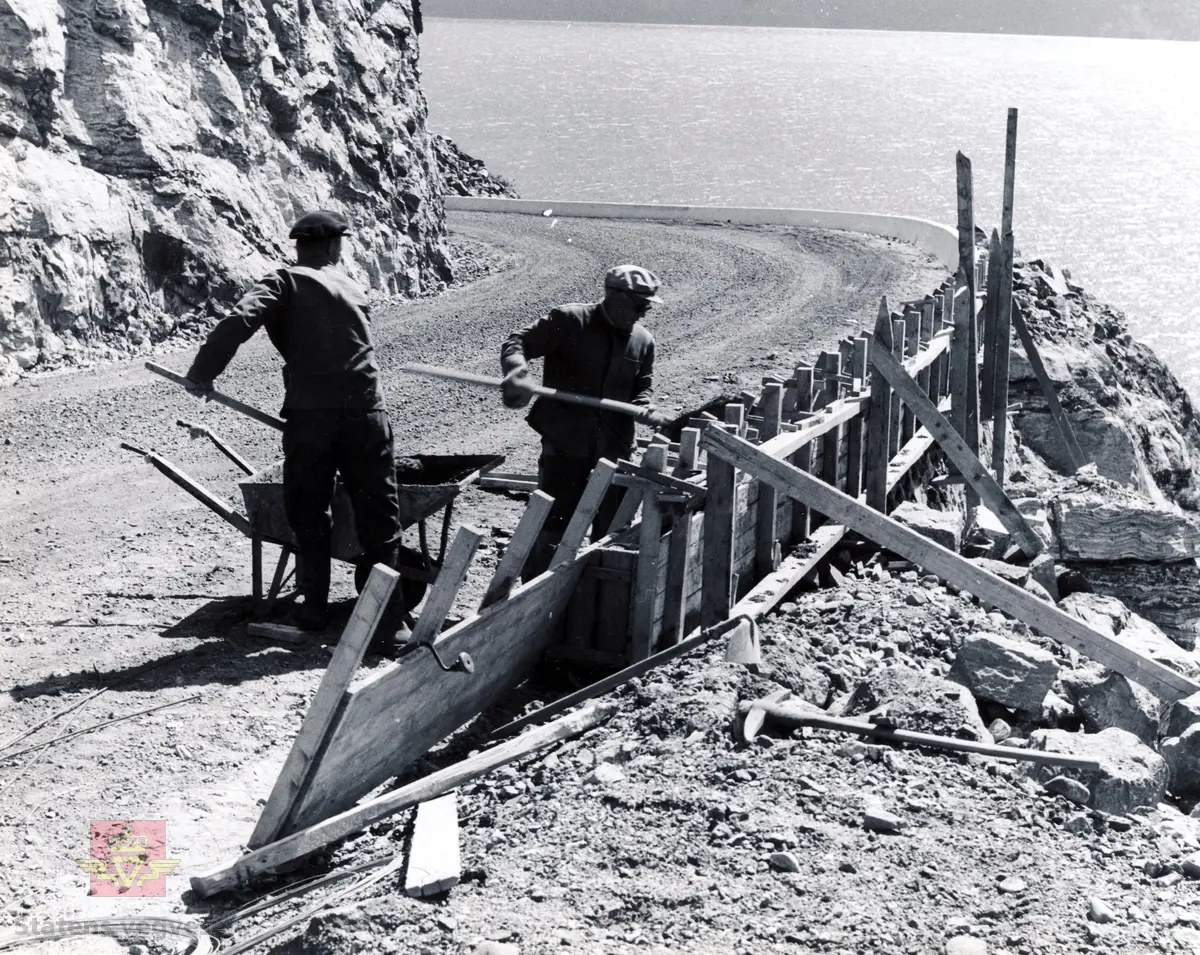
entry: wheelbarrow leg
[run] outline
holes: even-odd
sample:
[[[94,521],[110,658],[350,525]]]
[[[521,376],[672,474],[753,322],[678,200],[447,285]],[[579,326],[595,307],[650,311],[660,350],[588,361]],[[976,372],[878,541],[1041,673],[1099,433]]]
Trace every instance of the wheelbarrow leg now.
[[[284,582],[284,575],[290,557],[292,553],[291,549],[285,546],[281,548],[280,554],[267,597],[265,614],[269,617],[274,611],[275,604]]]
[[[442,525],[439,553],[436,563],[440,566],[445,556],[448,541],[448,537],[451,524],[454,503],[452,499],[445,507]]]
[[[262,538],[256,533],[251,535],[252,553],[252,581],[253,603],[253,617],[262,618],[264,609],[262,587],[263,582],[262,551]]]

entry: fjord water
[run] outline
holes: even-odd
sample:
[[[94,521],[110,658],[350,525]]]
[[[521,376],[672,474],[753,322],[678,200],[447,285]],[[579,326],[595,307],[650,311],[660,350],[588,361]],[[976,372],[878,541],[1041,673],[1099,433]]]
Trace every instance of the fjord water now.
[[[954,158],[959,148],[973,160],[977,225],[999,226],[1007,107],[1020,109],[1015,226],[1017,249],[1063,265],[1092,292],[1129,312],[1133,334],[1153,347],[1200,400],[1200,43],[964,34],[429,19],[422,37],[421,61],[431,125],[506,177],[527,197],[865,210],[955,222]]]

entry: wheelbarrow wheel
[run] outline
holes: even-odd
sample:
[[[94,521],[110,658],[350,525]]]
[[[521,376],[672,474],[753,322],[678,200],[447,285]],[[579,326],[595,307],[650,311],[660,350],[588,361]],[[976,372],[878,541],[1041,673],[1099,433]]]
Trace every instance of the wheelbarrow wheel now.
[[[428,583],[401,575],[399,585],[406,607],[410,611],[420,603],[428,588]],[[429,569],[426,561],[419,551],[401,546],[398,561],[401,568],[410,568],[416,570],[424,570]],[[371,566],[364,564],[357,564],[355,570],[355,584],[357,592],[361,593],[370,575]]]

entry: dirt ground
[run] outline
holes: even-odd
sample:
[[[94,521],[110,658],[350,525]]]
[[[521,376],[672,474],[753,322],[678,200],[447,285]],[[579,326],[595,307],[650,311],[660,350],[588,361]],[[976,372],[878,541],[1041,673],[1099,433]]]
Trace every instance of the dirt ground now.
[[[187,875],[236,859],[282,763],[341,626],[299,648],[245,637],[251,569],[248,541],[118,442],[157,450],[224,499],[240,504],[236,469],[205,441],[191,443],[176,418],[206,423],[257,466],[279,457],[277,434],[216,405],[203,406],[143,368],[140,360],[21,380],[0,394],[0,780],[0,931],[38,919],[209,911],[184,897]],[[537,452],[520,414],[503,409],[495,393],[395,373],[402,362],[429,362],[495,375],[504,334],[559,302],[594,298],[603,268],[620,261],[638,261],[660,272],[667,304],[647,320],[658,340],[657,392],[664,410],[692,407],[722,392],[759,387],[763,373],[785,371],[873,321],[880,294],[893,302],[922,296],[945,278],[944,270],[910,247],[864,236],[782,228],[737,228],[454,213],[449,220],[471,281],[432,299],[376,307],[376,335],[401,453],[505,453],[505,470],[532,471]],[[555,947],[554,931],[579,932],[581,950],[630,950],[650,943],[713,951],[772,943],[858,951],[848,939],[817,940],[811,924],[754,940],[731,913],[754,910],[753,923],[784,926],[794,899],[816,904],[844,932],[833,912],[862,910],[851,882],[832,872],[786,884],[764,873],[757,840],[736,841],[748,818],[723,809],[720,836],[708,832],[716,808],[752,804],[795,811],[795,774],[822,780],[825,793],[855,793],[879,766],[838,762],[833,741],[744,754],[728,751],[718,722],[646,737],[642,717],[615,721],[596,736],[628,742],[634,773],[616,788],[576,787],[594,739],[537,772],[555,785],[495,797],[491,782],[464,796],[464,861],[474,875],[443,907],[398,901],[387,909],[405,925],[388,942],[396,951],[453,947],[506,931],[528,951]],[[91,898],[76,859],[86,857],[92,819],[165,820],[170,857],[182,860],[162,899]],[[282,392],[278,358],[262,335],[243,349],[217,387],[264,409],[276,411]],[[489,531],[511,528],[523,505],[517,499],[468,490],[455,517]],[[908,843],[879,840],[861,860],[899,869],[866,891],[897,893],[908,873]],[[957,897],[953,830],[930,830],[950,899]],[[914,757],[930,779],[976,771],[945,759]],[[476,596],[497,556],[488,539],[464,593]],[[176,705],[45,746],[62,734],[164,704]],[[353,591],[348,566],[335,568],[335,592],[346,614]],[[185,371],[193,345],[156,353],[160,362]],[[665,680],[680,681],[708,672],[693,662]],[[897,939],[914,937],[901,910],[892,929]],[[516,774],[506,785],[513,791],[532,785]],[[391,665],[369,656],[367,668]]]

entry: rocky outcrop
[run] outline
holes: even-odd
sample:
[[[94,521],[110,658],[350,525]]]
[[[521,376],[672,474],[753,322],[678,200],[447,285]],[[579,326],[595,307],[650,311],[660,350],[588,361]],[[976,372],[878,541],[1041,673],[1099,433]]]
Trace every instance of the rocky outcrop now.
[[[1013,303],[1028,324],[1086,458],[1094,462],[1100,476],[1138,490],[1152,499],[1168,498],[1193,511],[1200,503],[1200,488],[1196,477],[1200,463],[1200,425],[1189,395],[1168,367],[1146,346],[1131,339],[1123,313],[1094,299],[1066,275],[1040,259],[1015,263]],[[1010,397],[1014,423],[1024,443],[1064,475],[1072,471],[1064,446],[1022,347],[1015,337],[1010,360]]]
[[[500,175],[490,173],[483,162],[465,153],[454,142],[439,134],[434,134],[432,140],[438,167],[447,194],[467,196],[483,196],[517,198],[517,192],[511,183]]]
[[[416,294],[451,279],[444,246],[442,192],[417,73],[417,36],[408,0],[0,0],[0,374],[80,357],[104,357],[159,340],[187,323],[202,323],[288,252],[286,236],[290,222],[305,210],[325,205],[343,210],[355,225],[346,266],[364,283],[389,293]]]
[[[1052,499],[1052,521],[1061,559],[1091,561],[1112,561],[1133,560],[1157,562],[1174,562],[1200,557],[1200,518],[1167,502],[1156,502],[1118,487],[1102,491],[1089,488],[1058,493]]]

